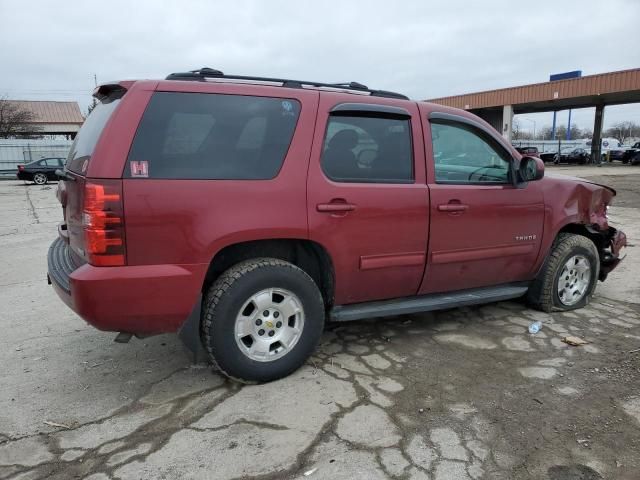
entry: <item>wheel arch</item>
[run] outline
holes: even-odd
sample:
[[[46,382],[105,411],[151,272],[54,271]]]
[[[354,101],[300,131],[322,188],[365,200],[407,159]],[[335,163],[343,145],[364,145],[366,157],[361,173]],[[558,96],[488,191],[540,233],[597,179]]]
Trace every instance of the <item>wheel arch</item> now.
[[[237,263],[254,258],[265,257],[275,258],[289,262],[304,270],[314,281],[320,290],[326,306],[333,306],[335,290],[335,274],[332,260],[326,249],[319,243],[306,239],[277,238],[246,241],[228,245],[218,251],[211,260],[202,285],[202,292],[205,293],[211,285],[222,273]]]
[[[542,263],[537,271],[536,278],[544,267],[546,259],[551,252],[556,241],[561,234],[566,233],[583,236],[593,242],[597,250],[601,269],[600,270],[599,280],[603,281],[606,277],[602,268],[607,258],[606,250],[610,242],[610,237],[606,231],[598,230],[597,225],[593,225],[577,222],[572,222],[566,224],[557,231],[551,243]]]

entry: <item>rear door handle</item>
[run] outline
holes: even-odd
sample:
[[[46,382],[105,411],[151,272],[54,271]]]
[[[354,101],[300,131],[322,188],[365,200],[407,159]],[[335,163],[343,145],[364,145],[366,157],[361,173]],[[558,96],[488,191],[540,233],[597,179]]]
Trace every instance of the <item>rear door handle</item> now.
[[[326,212],[330,213],[339,212],[348,212],[352,211],[356,209],[356,205],[351,204],[347,203],[337,202],[332,202],[330,203],[323,203],[317,204],[316,208],[318,212]]]
[[[468,205],[457,203],[450,203],[448,204],[444,204],[438,205],[438,209],[439,211],[448,212],[463,212],[467,210],[469,208]]]

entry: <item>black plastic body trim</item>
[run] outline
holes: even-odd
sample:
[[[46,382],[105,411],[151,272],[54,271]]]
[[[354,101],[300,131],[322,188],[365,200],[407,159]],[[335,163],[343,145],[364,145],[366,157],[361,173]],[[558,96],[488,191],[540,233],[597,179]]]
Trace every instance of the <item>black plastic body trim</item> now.
[[[411,117],[409,111],[403,108],[385,105],[361,103],[341,103],[334,106],[330,111],[332,113],[369,113],[404,117],[409,118]]]
[[[187,318],[178,331],[178,335],[180,339],[191,354],[193,363],[203,363],[208,362],[209,357],[202,343],[200,332],[201,318],[203,295],[200,293],[189,316]]]
[[[454,292],[441,293],[419,296],[333,307],[330,313],[331,321],[348,321],[372,318],[424,312],[501,301],[520,297],[526,293],[530,282],[519,282],[494,286],[463,290]]]
[[[51,245],[48,251],[47,259],[48,263],[48,276],[50,281],[53,282],[68,294],[70,294],[70,283],[69,278],[70,274],[78,268],[75,264],[70,254],[70,250],[67,244],[61,238],[57,238]]]

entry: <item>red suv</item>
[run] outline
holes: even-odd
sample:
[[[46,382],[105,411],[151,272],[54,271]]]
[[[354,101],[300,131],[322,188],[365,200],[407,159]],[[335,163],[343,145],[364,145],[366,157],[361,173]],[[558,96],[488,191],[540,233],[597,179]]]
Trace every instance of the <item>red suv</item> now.
[[[537,158],[520,156],[489,124],[464,111],[408,99],[400,94],[370,89],[358,83],[338,84],[226,75],[211,68],[171,75],[162,81],[129,81],[99,86],[93,95],[99,102],[77,136],[61,176],[58,194],[65,215],[48,255],[49,279],[62,299],[85,320],[101,330],[120,332],[119,339],[177,331],[191,350],[205,352],[229,376],[249,382],[269,381],[289,374],[305,362],[317,344],[327,320],[342,321],[426,311],[523,297],[543,311],[575,309],[586,305],[597,284],[617,265],[626,236],[607,224],[607,207],[616,193],[608,187],[564,177],[544,177],[544,164]]]

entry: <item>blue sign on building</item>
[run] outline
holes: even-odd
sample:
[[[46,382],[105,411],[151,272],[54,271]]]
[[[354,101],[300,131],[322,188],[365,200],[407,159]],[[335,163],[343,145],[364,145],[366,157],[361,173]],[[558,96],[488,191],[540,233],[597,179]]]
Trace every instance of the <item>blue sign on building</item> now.
[[[562,73],[554,74],[550,75],[549,80],[550,81],[555,81],[568,79],[575,78],[579,78],[583,75],[581,70],[575,70],[577,71],[573,71]]]

